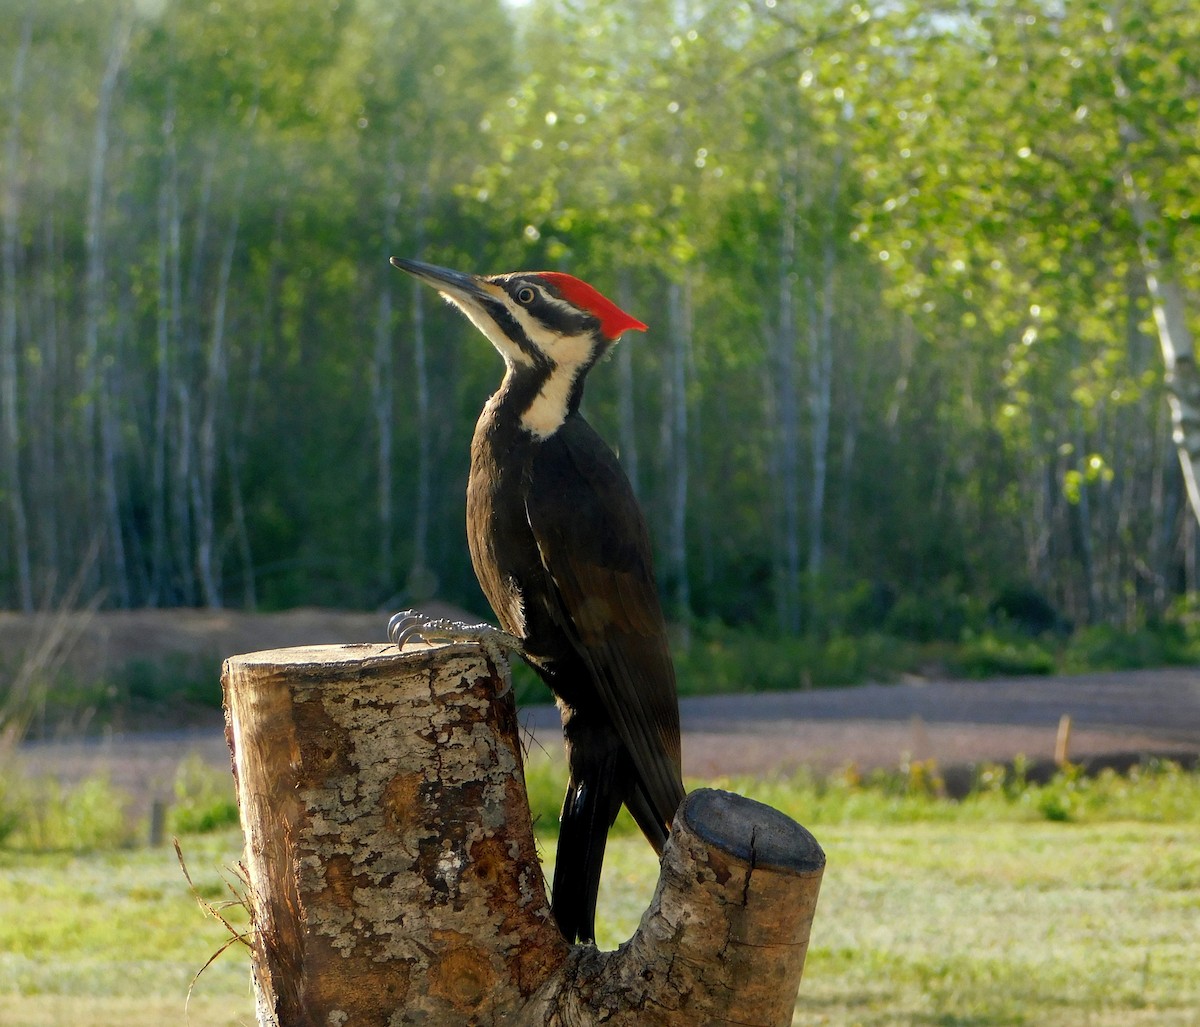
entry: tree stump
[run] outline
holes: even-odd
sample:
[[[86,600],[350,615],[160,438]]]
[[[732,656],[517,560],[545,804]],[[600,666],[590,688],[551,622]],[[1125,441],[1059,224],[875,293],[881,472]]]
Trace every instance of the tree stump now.
[[[810,833],[773,809],[729,793],[700,789],[683,801],[662,860],[658,889],[633,938],[613,953],[565,943],[550,914],[527,802],[515,704],[503,678],[474,644],[452,644],[398,652],[393,645],[318,646],[262,652],[228,659],[222,672],[227,728],[245,842],[257,1016],[260,1027],[427,1024],[629,1025],[789,1024],[825,860]]]

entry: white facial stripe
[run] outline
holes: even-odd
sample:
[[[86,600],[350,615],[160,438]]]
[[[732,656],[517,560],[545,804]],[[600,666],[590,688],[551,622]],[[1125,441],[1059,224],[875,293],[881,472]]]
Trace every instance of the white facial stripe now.
[[[522,427],[538,438],[546,439],[559,428],[566,418],[569,399],[578,371],[578,365],[556,367],[521,418]]]
[[[547,303],[558,308],[571,315],[578,315],[578,311],[573,305],[562,299],[551,294],[544,289],[539,288],[538,291]]]
[[[442,293],[448,302],[460,309],[477,328],[493,345],[502,356],[507,364],[531,366],[532,362],[528,354],[506,335],[485,311],[474,302],[467,300],[462,300],[447,292]],[[500,294],[496,287],[488,285],[489,290]]]
[[[513,306],[509,311],[535,346],[551,360],[556,368],[576,368],[592,359],[593,341],[589,334],[565,335],[549,330],[535,318],[525,308]]]

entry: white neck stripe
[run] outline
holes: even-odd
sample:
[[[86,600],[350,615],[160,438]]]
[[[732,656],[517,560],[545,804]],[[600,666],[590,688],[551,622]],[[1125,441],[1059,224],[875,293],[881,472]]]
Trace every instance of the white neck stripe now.
[[[578,367],[555,367],[520,419],[521,426],[531,434],[543,440],[554,434],[566,419],[571,395],[579,369]]]

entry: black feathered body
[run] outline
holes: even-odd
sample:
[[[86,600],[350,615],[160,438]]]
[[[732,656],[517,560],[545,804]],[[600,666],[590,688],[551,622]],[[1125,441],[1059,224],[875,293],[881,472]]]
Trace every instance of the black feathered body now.
[[[655,585],[648,531],[632,489],[613,452],[578,412],[577,396],[558,430],[543,438],[525,429],[520,420],[539,388],[539,375],[511,371],[485,408],[474,432],[467,500],[468,537],[473,565],[483,590],[504,629],[522,640],[527,658],[558,698],[571,779],[564,804],[551,905],[567,940],[593,939],[595,904],[607,832],[623,802],[659,853],[682,797],[678,704],[665,624]]]

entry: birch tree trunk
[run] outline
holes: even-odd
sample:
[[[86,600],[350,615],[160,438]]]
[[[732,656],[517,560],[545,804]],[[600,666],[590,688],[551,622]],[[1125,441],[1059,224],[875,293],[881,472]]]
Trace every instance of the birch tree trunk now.
[[[1197,369],[1194,339],[1187,321],[1185,294],[1170,256],[1157,251],[1152,244],[1154,229],[1160,219],[1144,192],[1139,190],[1130,171],[1125,170],[1124,179],[1129,206],[1138,230],[1138,242],[1144,280],[1149,294],[1164,367],[1164,378],[1172,424],[1172,435],[1193,515],[1200,521],[1200,373]]]
[[[203,412],[200,423],[193,502],[196,520],[196,564],[203,602],[209,609],[222,607],[219,558],[216,548],[216,520],[215,497],[220,452],[217,437],[219,420],[223,413],[222,405],[227,395],[228,363],[225,329],[229,284],[239,228],[239,214],[236,209],[241,192],[240,183],[235,195],[235,209],[220,260],[212,326],[207,356]]]
[[[808,571],[810,583],[810,599],[814,599],[824,561],[824,519],[828,474],[828,456],[832,402],[833,328],[837,261],[836,238],[832,226],[827,224],[822,242],[821,281],[819,290],[810,290],[812,298],[809,344],[809,410],[812,421],[811,442],[811,484],[808,531]],[[839,209],[842,159],[839,152],[835,157],[829,196],[825,204],[828,216],[832,218]]]
[[[93,497],[104,493],[97,469],[97,450],[103,448],[103,433],[107,426],[100,424],[101,393],[104,388],[100,350],[101,323],[104,311],[106,279],[104,217],[110,122],[115,94],[132,34],[132,21],[123,16],[114,31],[98,93],[96,118],[89,172],[89,182],[85,229],[84,342],[82,395],[84,475],[88,494]],[[118,584],[127,580],[120,521],[105,523],[105,516],[112,513],[110,504],[102,502],[91,510],[90,524],[104,524],[112,567],[108,578]]]
[[[400,208],[402,168],[397,157],[397,133],[394,129],[388,141],[384,169],[382,223],[382,246],[371,382],[372,405],[376,436],[377,518],[376,532],[378,543],[377,580],[380,590],[390,589],[394,580],[393,443],[395,427],[394,293],[395,273],[387,261],[396,244],[398,212]]]
[[[778,320],[774,337],[775,390],[778,434],[774,461],[778,470],[779,510],[776,607],[780,630],[788,634],[798,634],[801,626],[800,591],[800,432],[797,393],[795,288],[797,280],[796,220],[798,215],[797,157],[792,153],[782,181],[783,209],[780,237],[778,291]]]
[[[690,614],[690,595],[686,543],[686,523],[688,492],[688,425],[687,374],[692,332],[690,282],[672,282],[668,287],[669,372],[665,382],[666,400],[663,421],[664,450],[669,485],[666,554],[667,593],[672,601],[672,613],[686,632]]]
[[[197,541],[202,513],[202,495],[200,479],[197,410],[202,411],[201,328],[196,313],[203,309],[201,297],[210,212],[218,154],[211,147],[203,161],[198,208],[194,219],[186,284],[183,275],[183,230],[177,181],[171,186],[175,200],[172,222],[175,263],[173,309],[177,317],[180,354],[176,391],[178,428],[177,433],[172,523],[175,531],[176,557],[184,592],[183,602],[189,605],[204,597],[198,581]]]
[[[255,989],[259,1027],[428,1024],[623,1025],[790,1024],[824,864],[822,849],[807,831],[773,809],[729,793],[701,789],[683,801],[664,854],[658,888],[633,938],[614,953],[565,943],[546,901],[523,781],[522,750],[512,692],[475,645],[459,644],[398,653],[390,645],[323,646],[258,653],[226,660],[223,676],[229,742],[245,839]]]
[[[627,345],[617,345],[618,411],[618,455],[635,495],[640,497],[637,438],[632,346]],[[619,273],[617,293],[619,306],[625,310],[632,309],[633,299],[628,273],[623,270]]]
[[[157,198],[158,245],[157,258],[155,397],[151,462],[151,546],[150,589],[147,601],[150,607],[169,604],[170,572],[168,521],[168,487],[167,464],[169,445],[168,433],[171,377],[173,373],[171,295],[170,279],[173,263],[171,256],[171,232],[175,155],[174,132],[174,101],[169,98],[161,126],[164,148],[162,175]],[[168,96],[173,97],[173,91],[168,86]]]
[[[17,278],[20,137],[21,107],[25,68],[32,39],[32,15],[25,15],[12,74],[9,126],[5,147],[5,176],[0,244],[0,387],[0,405],[3,409],[3,470],[12,524],[14,565],[16,570],[17,601],[23,612],[32,612],[34,607],[29,532],[21,470],[21,430],[18,407],[17,308],[18,303]]]
[[[1194,339],[1187,321],[1185,290],[1178,276],[1169,242],[1166,238],[1162,218],[1151,197],[1136,179],[1131,152],[1142,139],[1141,129],[1131,121],[1128,113],[1118,112],[1118,132],[1124,165],[1121,169],[1126,204],[1135,225],[1143,277],[1150,299],[1164,366],[1164,379],[1172,421],[1172,434],[1193,516],[1200,520],[1200,372],[1197,368]],[[1114,64],[1112,79],[1114,95],[1119,105],[1128,105],[1131,98],[1130,88],[1122,76],[1121,65],[1128,40],[1117,34],[1111,41],[1110,51]],[[1109,31],[1123,23],[1121,2],[1115,2],[1109,22]]]
[[[41,512],[33,522],[40,565],[50,570],[45,593],[46,604],[56,601],[55,584],[60,580],[61,526],[65,475],[61,473],[62,466],[70,461],[60,461],[58,442],[60,434],[56,419],[59,408],[58,395],[62,380],[61,335],[57,285],[64,262],[54,210],[43,210],[40,231],[45,257],[33,280],[25,309],[29,317],[29,335],[39,339],[39,360],[36,368],[27,368],[28,409],[38,415],[30,418],[31,441],[30,466],[31,507]]]
[[[193,500],[196,534],[196,563],[202,598],[208,608],[220,608],[223,604],[221,577],[221,556],[217,548],[216,490],[222,449],[218,435],[223,422],[232,422],[228,409],[229,350],[226,333],[231,274],[239,237],[242,199],[248,172],[248,160],[243,156],[239,163],[232,199],[232,213],[219,260],[209,344],[205,362],[204,403],[199,429],[196,474],[193,480]],[[236,456],[230,469],[235,528],[240,529],[242,553],[248,575],[253,571],[242,505],[241,484],[236,472]],[[246,116],[246,131],[251,132],[257,120],[258,104],[257,97]],[[227,433],[225,451],[228,457],[233,447]],[[224,429],[229,434],[233,429],[227,425]]]
[[[415,281],[412,293],[412,327],[416,428],[416,492],[413,513],[412,542],[412,563],[406,582],[406,593],[415,601],[426,599],[436,591],[436,584],[428,567],[428,554],[432,497],[431,478],[431,448],[430,397],[425,322],[425,288]]]
[[[416,496],[413,524],[413,550],[412,567],[407,582],[407,590],[411,599],[418,602],[431,596],[436,592],[437,581],[429,567],[429,541],[432,501],[432,444],[433,428],[430,415],[430,389],[426,333],[426,288],[414,279],[412,285],[412,317],[415,402],[416,414]],[[423,255],[425,247],[425,217],[430,198],[430,187],[427,179],[421,187],[416,220],[416,248],[418,256]]]

